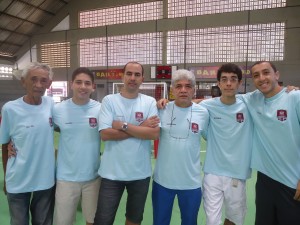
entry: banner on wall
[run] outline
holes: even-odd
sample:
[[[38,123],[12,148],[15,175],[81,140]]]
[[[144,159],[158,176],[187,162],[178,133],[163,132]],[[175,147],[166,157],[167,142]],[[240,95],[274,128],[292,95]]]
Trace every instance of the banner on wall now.
[[[199,67],[190,67],[189,70],[193,72],[195,75],[196,79],[198,78],[202,79],[203,78],[207,78],[216,79],[217,77],[217,72],[219,68],[219,66],[201,66]],[[244,66],[240,66],[240,67],[242,70],[243,77],[247,78],[251,78],[250,67],[248,66],[249,67]]]
[[[112,80],[121,80],[123,76],[123,69],[110,69],[106,70],[93,70],[92,72],[94,73],[95,79],[99,79]]]

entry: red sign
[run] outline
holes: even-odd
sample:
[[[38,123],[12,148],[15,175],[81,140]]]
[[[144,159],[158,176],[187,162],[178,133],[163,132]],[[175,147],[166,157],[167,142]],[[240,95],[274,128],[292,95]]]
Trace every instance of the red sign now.
[[[95,79],[99,79],[114,80],[121,80],[123,76],[124,72],[123,73],[123,69],[110,69],[108,70],[93,70],[92,72],[94,73],[95,77]]]
[[[196,78],[207,78],[216,79],[217,77],[217,72],[219,68],[219,66],[205,66],[201,67],[192,67],[188,69],[194,73]],[[250,67],[247,67],[247,70],[246,67],[247,66],[241,66],[243,76],[247,78],[251,78]]]
[[[171,79],[172,67],[170,66],[157,66],[156,69],[156,78],[159,79]]]

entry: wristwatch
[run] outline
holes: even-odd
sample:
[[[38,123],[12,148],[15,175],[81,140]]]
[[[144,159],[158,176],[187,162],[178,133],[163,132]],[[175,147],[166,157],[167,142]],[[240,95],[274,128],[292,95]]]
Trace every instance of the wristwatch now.
[[[125,122],[124,122],[121,128],[124,132],[125,131],[128,129],[128,124]]]

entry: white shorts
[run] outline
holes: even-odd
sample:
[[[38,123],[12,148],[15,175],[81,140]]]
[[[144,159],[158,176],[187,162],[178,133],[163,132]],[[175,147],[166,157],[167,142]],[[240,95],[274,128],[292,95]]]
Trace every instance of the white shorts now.
[[[204,208],[206,216],[206,225],[218,225],[222,223],[221,219],[222,217],[222,207],[224,202],[225,210],[225,217],[237,225],[242,225],[244,222],[247,209],[246,200],[246,184],[245,180],[241,180],[223,176],[219,176],[211,174],[205,174],[203,181],[203,196]]]
[[[54,220],[56,225],[72,225],[76,218],[76,214],[78,203],[81,197],[82,212],[85,218],[87,223],[94,223],[94,219],[96,211],[99,191],[100,185],[100,178],[91,181],[83,182],[79,182],[57,181],[56,183],[55,206],[55,213]]]

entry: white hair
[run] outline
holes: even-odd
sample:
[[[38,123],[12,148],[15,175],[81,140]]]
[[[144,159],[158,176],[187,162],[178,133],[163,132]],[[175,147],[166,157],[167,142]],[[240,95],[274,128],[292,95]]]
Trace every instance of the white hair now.
[[[174,86],[174,84],[180,80],[186,80],[190,81],[192,86],[195,86],[196,83],[194,73],[188,70],[184,69],[180,69],[178,70],[177,70],[172,74],[171,85]]]
[[[49,76],[49,77],[52,81],[53,75],[53,73],[51,67],[46,64],[41,63],[37,62],[33,62],[29,64],[22,72],[22,73],[21,77],[25,78],[28,75],[29,71],[37,69],[41,69],[47,72],[48,72]]]

